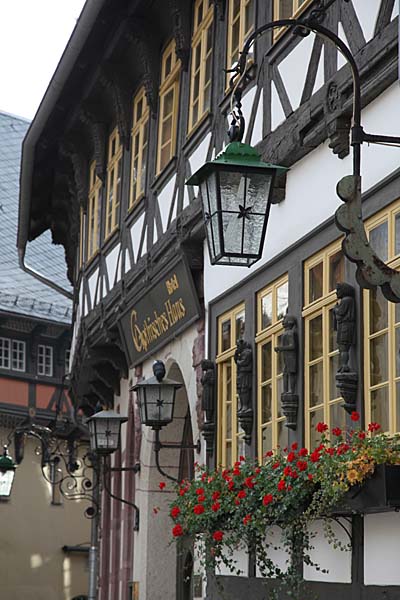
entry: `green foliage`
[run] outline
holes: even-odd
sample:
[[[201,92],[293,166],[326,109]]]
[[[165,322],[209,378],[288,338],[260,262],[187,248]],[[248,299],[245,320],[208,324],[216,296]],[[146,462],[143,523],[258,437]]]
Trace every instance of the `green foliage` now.
[[[389,437],[379,431],[380,425],[373,423],[368,426],[368,431],[352,430],[344,432],[335,427],[328,438],[326,425],[320,422],[316,428],[321,435],[320,445],[311,452],[294,444],[290,449],[277,449],[264,455],[262,465],[242,457],[232,468],[221,468],[211,471],[197,464],[195,480],[181,482],[176,488],[176,497],[170,507],[170,514],[174,524],[172,534],[177,540],[183,535],[192,536],[202,548],[201,556],[205,569],[213,569],[222,563],[234,573],[239,574],[233,556],[236,549],[245,548],[254,555],[259,570],[263,577],[275,579],[277,593],[283,585],[286,595],[297,599],[304,598],[302,574],[303,563],[325,571],[311,560],[313,534],[310,525],[317,520],[324,520],[324,535],[335,548],[349,549],[335,537],[330,516],[344,500],[346,492],[354,485],[360,485],[373,474],[376,465],[384,463],[400,464],[400,436]],[[271,550],[284,549],[289,557],[285,570],[281,569],[270,556]],[[281,539],[277,541],[269,534],[277,526],[281,532]],[[357,412],[351,416],[354,422],[360,418]]]

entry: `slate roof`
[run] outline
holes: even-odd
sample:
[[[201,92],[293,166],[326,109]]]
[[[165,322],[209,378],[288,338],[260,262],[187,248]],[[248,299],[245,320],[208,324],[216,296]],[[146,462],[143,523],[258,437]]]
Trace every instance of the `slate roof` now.
[[[70,323],[72,319],[72,302],[62,295],[34,278],[19,267],[18,254],[16,245],[18,220],[19,186],[21,144],[30,124],[27,120],[0,111],[0,310],[63,323]],[[51,244],[51,232],[47,231],[33,242],[27,245],[25,264],[58,284],[68,291],[72,291],[66,276],[66,266],[63,247]]]

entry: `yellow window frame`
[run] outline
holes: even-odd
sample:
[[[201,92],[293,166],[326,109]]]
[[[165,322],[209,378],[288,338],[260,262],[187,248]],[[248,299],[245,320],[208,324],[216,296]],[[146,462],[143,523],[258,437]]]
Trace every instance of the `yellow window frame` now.
[[[255,1],[253,5],[252,25],[245,31],[246,11],[247,6],[253,2],[253,0],[240,0],[240,6],[238,12],[234,15],[234,0],[229,0],[228,15],[228,31],[227,54],[227,59],[226,61],[227,69],[231,69],[234,63],[238,61],[240,51],[241,51],[247,38],[251,34],[254,29],[255,23]],[[234,26],[239,19],[239,26],[238,45],[233,49],[232,47]],[[232,73],[227,73],[227,86],[228,86],[231,74]]]
[[[305,304],[302,313],[304,319],[305,339],[304,366],[304,397],[305,419],[305,439],[308,446],[316,445],[315,421],[311,427],[313,416],[318,416],[317,421],[323,421],[330,427],[343,425],[345,421],[345,412],[340,413],[341,422],[331,420],[331,410],[336,408],[342,401],[340,395],[330,399],[331,385],[335,363],[339,354],[335,341],[332,349],[330,345],[331,341],[330,332],[331,317],[330,312],[337,302],[336,289],[330,289],[330,259],[336,255],[341,249],[341,238],[316,254],[306,261],[304,266]],[[310,335],[310,322],[321,317],[322,347],[322,354],[315,358],[311,358]],[[311,403],[311,369],[318,364],[322,364],[322,399],[318,404]],[[310,297],[310,277],[311,269],[322,263],[322,295],[313,301]],[[335,340],[337,335],[333,334]]]
[[[157,147],[157,175],[164,169],[175,154],[176,150],[177,132],[179,101],[179,79],[181,64],[180,60],[176,56],[175,48],[176,50],[175,38],[168,45],[164,51],[162,57],[161,80],[159,91],[159,95],[160,99],[159,104],[160,108],[159,115],[158,138]],[[163,140],[163,126],[171,117],[171,135],[165,140]],[[170,113],[165,114],[165,102],[166,98],[171,91],[173,95],[172,108]],[[170,145],[170,151],[167,160],[162,161],[162,150]]]
[[[273,350],[279,343],[279,338],[283,332],[283,315],[281,318],[278,313],[278,290],[283,286],[288,284],[288,275],[286,274],[262,290],[257,295],[257,334],[256,338],[257,352],[257,397],[258,417],[257,421],[258,433],[258,454],[259,462],[261,463],[265,450],[271,450],[279,445],[279,430],[280,426],[284,426],[285,420],[284,415],[279,415],[279,406],[280,402],[279,393],[279,386],[283,379],[282,371],[279,371],[279,354]],[[271,385],[271,418],[267,421],[263,423],[263,407],[262,402],[263,388],[268,385]],[[271,377],[267,379],[263,380],[263,374],[262,355],[264,346],[271,343]],[[263,327],[262,316],[262,300],[271,294],[271,300],[272,316],[270,325]],[[271,446],[267,448],[263,448],[263,437],[264,431],[271,427]]]
[[[304,10],[314,1],[312,0],[304,0],[302,3],[301,0],[292,0],[293,9],[290,17],[281,16],[280,4],[280,0],[274,0],[273,20],[278,20],[284,18],[296,18],[301,15]],[[273,35],[274,41],[278,39],[287,28],[283,27],[281,28],[275,28],[273,31]]]
[[[231,310],[225,313],[218,318],[218,353],[216,358],[217,368],[218,396],[218,419],[217,452],[217,464],[225,467],[230,466],[237,460],[239,455],[238,447],[241,443],[244,449],[244,432],[239,431],[237,414],[238,408],[238,401],[236,389],[236,365],[234,360],[234,356],[236,348],[236,324],[237,318],[243,314],[245,322],[245,305],[242,303]],[[222,325],[229,321],[230,323],[230,341],[229,348],[225,349],[222,348]],[[230,385],[230,391],[229,400],[226,400],[226,394],[228,386],[228,372],[231,372]],[[230,418],[229,422],[231,433],[231,437],[227,437],[229,409],[230,411]],[[227,449],[229,445],[231,449],[231,458],[230,463],[227,457]]]
[[[90,174],[89,178],[90,184],[88,199],[87,220],[87,227],[88,231],[87,242],[87,260],[89,260],[96,254],[99,249],[100,243],[99,237],[100,229],[100,195],[102,183],[96,172],[96,163],[94,160],[90,166]]]
[[[84,262],[84,256],[85,238],[84,240],[85,234],[85,212],[82,206],[81,205],[80,212],[80,233],[79,254],[79,266],[80,270],[83,266]]]
[[[123,149],[120,140],[119,132],[116,126],[109,138],[108,151],[107,176],[106,212],[105,221],[105,238],[107,239],[117,228],[119,224],[119,216],[121,185],[121,170],[122,166],[121,162]],[[112,198],[110,203],[110,192],[112,192]]]
[[[145,184],[141,185],[142,181],[143,169],[146,169],[147,165],[148,136],[149,116],[149,108],[144,87],[141,87],[134,97],[133,102],[133,125],[131,133],[131,171],[130,188],[129,209],[133,208],[145,194]],[[138,117],[138,111],[140,104],[142,108],[142,114]],[[135,165],[137,165],[136,170],[136,178],[135,175]]]
[[[189,117],[188,133],[190,133],[203,118],[210,108],[205,106],[206,89],[210,88],[210,98],[211,96],[212,71],[207,81],[206,78],[206,64],[212,53],[212,48],[207,50],[207,45],[208,33],[213,23],[213,6],[210,0],[196,0],[194,11],[194,23],[192,43],[191,75],[190,90]],[[200,62],[196,70],[195,57],[198,47],[200,47]],[[199,75],[198,95],[195,96],[194,82],[197,75]],[[197,116],[194,116],[194,108],[197,102],[198,105]],[[199,11],[202,7],[202,20],[199,19]]]
[[[400,403],[397,411],[396,389],[399,385],[398,395],[400,401],[400,374],[396,374],[396,360],[398,351],[398,344],[395,337],[400,334],[400,315],[396,304],[385,300],[380,290],[373,291],[363,290],[364,321],[364,376],[365,398],[365,415],[366,423],[379,420],[384,430],[393,435],[400,430]],[[400,252],[396,253],[396,216],[400,216],[400,199],[375,215],[366,222],[366,229],[368,238],[372,230],[387,222],[387,257],[381,257],[393,268],[400,268]],[[371,383],[371,345],[382,336],[386,336],[387,368],[387,379],[374,384]],[[381,302],[385,303],[387,310],[387,325],[375,331],[371,332],[371,317],[370,302],[372,294],[378,294]],[[387,390],[388,402],[387,428],[381,418],[377,419],[372,409],[372,394],[386,390]]]

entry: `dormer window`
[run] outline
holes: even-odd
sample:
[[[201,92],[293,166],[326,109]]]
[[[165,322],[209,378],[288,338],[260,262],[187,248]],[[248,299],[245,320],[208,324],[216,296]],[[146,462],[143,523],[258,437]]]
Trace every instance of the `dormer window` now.
[[[130,210],[144,196],[145,192],[147,165],[148,135],[149,135],[149,110],[143,86],[135,96],[133,102],[133,119],[132,135],[131,181],[129,206]]]
[[[118,130],[116,126],[109,138],[108,151],[107,174],[106,216],[105,225],[105,238],[109,237],[115,230],[118,226],[119,222],[120,210],[121,181],[122,161],[122,147]]]
[[[189,111],[189,133],[201,119],[210,109],[211,97],[212,63],[212,52],[213,6],[210,0],[197,0],[195,4],[194,13],[194,19],[192,45],[191,76],[190,106]]]
[[[179,89],[180,60],[177,59],[175,49],[175,40],[172,40],[168,45],[162,56],[161,81],[159,93],[160,97],[160,101],[158,140],[157,165],[157,173],[160,173],[167,165],[174,155],[176,150],[177,126],[178,119]]]

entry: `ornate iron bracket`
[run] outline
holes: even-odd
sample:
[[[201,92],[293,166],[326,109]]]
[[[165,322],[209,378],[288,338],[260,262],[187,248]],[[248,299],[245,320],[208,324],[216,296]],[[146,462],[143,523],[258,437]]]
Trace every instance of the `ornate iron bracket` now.
[[[157,469],[162,476],[176,483],[180,482],[178,479],[166,473],[161,467],[159,461],[159,453],[162,448],[177,449],[195,449],[198,454],[200,453],[201,449],[201,443],[199,438],[196,444],[165,443],[161,443],[159,436],[160,430],[155,428],[155,437],[154,448],[156,461],[156,465]]]

